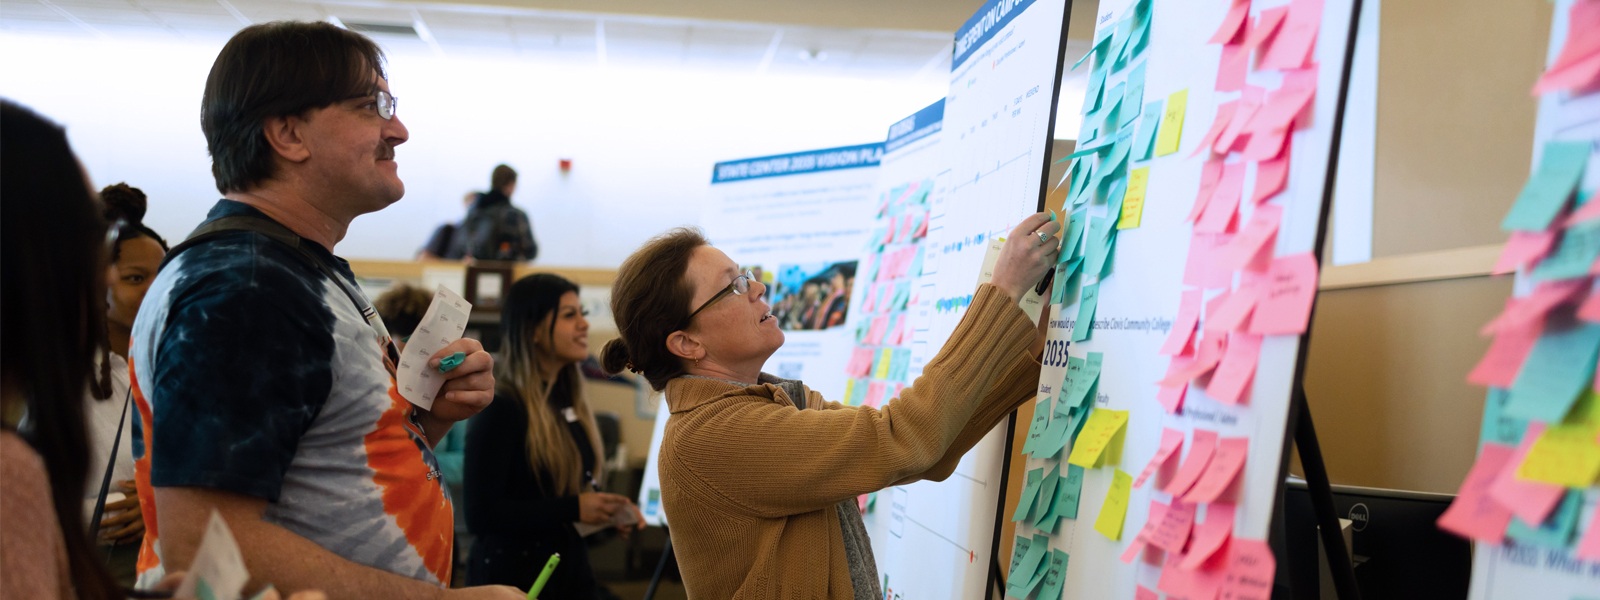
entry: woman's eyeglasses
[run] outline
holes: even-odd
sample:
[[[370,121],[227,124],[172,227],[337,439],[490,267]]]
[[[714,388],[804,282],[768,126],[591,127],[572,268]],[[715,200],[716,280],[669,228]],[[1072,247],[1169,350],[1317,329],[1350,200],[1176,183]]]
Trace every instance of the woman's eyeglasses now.
[[[751,270],[747,269],[741,273],[726,287],[691,313],[684,321],[685,327],[698,314],[717,301],[730,294],[737,295],[743,295],[749,291],[750,282],[755,280],[755,276]]]

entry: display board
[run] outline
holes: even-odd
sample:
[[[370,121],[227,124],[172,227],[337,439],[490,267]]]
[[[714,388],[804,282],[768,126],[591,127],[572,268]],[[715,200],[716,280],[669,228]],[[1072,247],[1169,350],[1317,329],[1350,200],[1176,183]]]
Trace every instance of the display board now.
[[[909,373],[914,376],[940,349],[971,303],[989,245],[1042,205],[1043,183],[1058,91],[1067,14],[1065,0],[991,0],[956,32],[949,88],[938,136],[896,145],[900,131],[890,129],[892,152],[885,157],[884,174],[903,167],[908,175],[883,178],[883,186],[892,189],[905,179],[934,173],[934,192],[928,197],[929,223],[920,277],[914,282],[909,321],[912,325]],[[980,441],[944,482],[919,482],[881,492],[870,516],[886,597],[899,599],[982,598],[990,579],[995,546],[996,510],[1004,485],[1006,427],[1001,425]],[[913,133],[923,128],[919,118],[914,117]]]
[[[1106,0],[1087,61],[1091,70],[1077,152],[1061,184],[1066,190],[1064,250],[1053,283],[1050,327],[1034,418],[1017,456],[1028,468],[1019,503],[1003,510],[1019,526],[1008,574],[1008,595],[1019,598],[1268,598],[1274,577],[1273,554],[1266,542],[1286,459],[1286,435],[1299,351],[1317,286],[1318,260],[1310,254],[1318,232],[1352,12],[1350,0]]]
[[[1561,0],[1556,3],[1546,70],[1532,91],[1540,99],[1531,174],[1501,225],[1511,234],[1495,271],[1517,271],[1516,297],[1507,302],[1505,311],[1479,332],[1495,337],[1486,355],[1467,377],[1470,382],[1488,387],[1478,456],[1456,499],[1437,523],[1445,530],[1476,541],[1470,595],[1475,600],[1512,600],[1526,598],[1595,598],[1600,591],[1600,467],[1600,397],[1596,397],[1595,367],[1600,348],[1600,294],[1593,289],[1593,267],[1600,258],[1600,204],[1593,201],[1600,181],[1600,1]]]
[[[876,185],[883,144],[876,143],[722,162],[715,164],[709,197],[700,224],[710,242],[739,264],[756,271],[768,288],[768,301],[785,334],[785,344],[768,361],[763,370],[782,378],[803,380],[807,386],[829,398],[845,398],[845,367],[851,355],[853,332],[846,325],[860,254],[873,230]]]

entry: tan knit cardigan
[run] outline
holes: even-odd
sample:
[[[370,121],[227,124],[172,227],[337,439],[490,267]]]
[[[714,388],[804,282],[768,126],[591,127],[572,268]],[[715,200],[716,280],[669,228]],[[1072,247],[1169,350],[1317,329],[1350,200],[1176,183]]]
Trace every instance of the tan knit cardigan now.
[[[836,504],[859,495],[923,479],[941,481],[950,475],[964,454],[1019,404],[1033,397],[1041,366],[1027,350],[1036,335],[1035,326],[1006,293],[984,284],[945,346],[909,388],[883,409],[844,406],[808,389],[803,411],[775,384],[744,386],[702,378],[677,378],[667,384],[666,399],[670,413],[658,459],[663,502],[685,586],[691,599],[852,599],[852,589]]]

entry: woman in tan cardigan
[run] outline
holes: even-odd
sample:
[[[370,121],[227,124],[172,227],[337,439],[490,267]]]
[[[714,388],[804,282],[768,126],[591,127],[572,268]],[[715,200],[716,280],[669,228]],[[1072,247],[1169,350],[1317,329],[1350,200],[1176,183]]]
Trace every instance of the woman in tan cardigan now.
[[[799,383],[762,374],[760,367],[785,341],[765,297],[766,288],[692,229],[676,229],[650,241],[624,262],[612,291],[612,309],[622,337],[606,345],[603,359],[607,370],[641,372],[656,390],[665,389],[669,417],[658,458],[663,499],[685,585],[691,598],[881,599],[872,551],[853,498],[890,486],[924,479],[942,480],[951,474],[962,455],[1022,402],[1032,397],[1038,381],[1043,334],[1018,306],[1017,299],[1055,263],[1059,225],[1042,212],[1023,220],[1006,242],[989,284],[980,285],[960,325],[917,380],[885,408],[851,407],[827,400]]]

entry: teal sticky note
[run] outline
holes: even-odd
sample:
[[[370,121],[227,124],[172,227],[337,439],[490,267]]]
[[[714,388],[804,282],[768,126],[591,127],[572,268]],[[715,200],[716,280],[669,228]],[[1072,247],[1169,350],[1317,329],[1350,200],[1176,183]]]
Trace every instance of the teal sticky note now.
[[[1123,103],[1124,95],[1127,82],[1117,84],[1106,96],[1105,104],[1100,111],[1101,117],[1101,133],[1109,135],[1118,129],[1119,117]]]
[[[857,379],[852,386],[851,393],[848,403],[851,406],[863,406],[870,383],[869,379],[862,379]]]
[[[1510,211],[1502,222],[1502,230],[1542,231],[1547,228],[1572,195],[1582,177],[1591,150],[1592,142],[1553,142],[1546,142],[1539,167],[1524,185]]]
[[[1084,105],[1080,110],[1080,114],[1087,114],[1100,108],[1104,91],[1104,83],[1109,70],[1109,65],[1101,65],[1091,72],[1086,92]]]
[[[1136,24],[1129,43],[1131,56],[1136,57],[1143,53],[1148,44],[1151,21],[1151,0],[1139,0],[1134,6],[1132,11]]]
[[[1077,284],[1081,281],[1081,270],[1082,258],[1075,258],[1067,262],[1057,265],[1055,278],[1052,285],[1051,304],[1063,304],[1070,298],[1075,298],[1078,288]]]
[[[1088,165],[1080,173],[1080,181],[1075,184],[1072,203],[1073,207],[1081,206],[1091,198],[1090,187],[1090,183],[1094,181],[1093,174],[1095,170],[1092,165]]]
[[[1113,227],[1107,232],[1108,238],[1103,241],[1105,248],[1099,254],[1104,257],[1100,271],[1096,276],[1102,280],[1110,276],[1113,270],[1117,237],[1117,230]]]
[[[1091,388],[1096,386],[1103,367],[1103,352],[1089,352],[1085,358],[1082,374],[1075,383],[1075,399],[1081,403],[1086,396],[1090,396]]]
[[[1537,545],[1557,549],[1567,549],[1571,543],[1582,505],[1583,490],[1568,490],[1560,503],[1539,527],[1531,526],[1518,517],[1513,516],[1512,520],[1505,532],[1506,536],[1521,543]]]
[[[1056,511],[1059,517],[1076,520],[1081,495],[1084,472],[1084,467],[1069,464],[1067,472],[1058,485],[1056,500],[1057,506]]]
[[[1043,479],[1035,500],[1034,506],[1029,513],[1028,522],[1036,527],[1046,514],[1052,510],[1057,485],[1059,481],[1059,463],[1050,469]]]
[[[1132,152],[1131,161],[1144,161],[1152,158],[1153,148],[1162,115],[1163,100],[1158,99],[1145,105],[1131,152]]]
[[[1072,335],[1071,341],[1077,342],[1089,339],[1098,298],[1098,282],[1084,286],[1079,303],[1077,318]]]
[[[1092,67],[1104,62],[1104,55],[1109,48],[1112,41],[1112,36],[1108,34],[1103,35],[1087,53],[1072,65],[1069,71],[1075,71],[1093,56],[1099,55],[1091,66]]]
[[[1039,468],[1028,472],[1025,486],[1012,516],[1011,521],[1015,522],[1023,520],[1031,510],[1043,479],[1045,469]]]
[[[914,258],[908,271],[908,275],[914,278],[921,275],[925,254],[926,246],[919,246]]]
[[[1046,573],[1036,600],[1059,600],[1062,596],[1062,589],[1064,582],[1068,559],[1068,554],[1059,550],[1052,550],[1052,554],[1048,559],[1048,565],[1045,569]]]
[[[1127,59],[1128,43],[1132,36],[1134,28],[1133,16],[1131,11],[1119,21],[1116,27],[1111,47],[1113,56],[1112,63],[1112,71],[1119,71],[1126,66]]]
[[[1145,76],[1147,63],[1140,63],[1129,72],[1123,97],[1119,128],[1131,125],[1140,114],[1140,109],[1143,103],[1143,93],[1145,85]]]
[[[1519,445],[1528,425],[1528,420],[1506,416],[1505,411],[1510,399],[1509,390],[1490,387],[1487,394],[1480,434],[1480,443],[1492,442],[1514,447]]]
[[[1113,184],[1106,197],[1108,208],[1107,212],[1108,220],[1113,224],[1103,232],[1104,236],[1114,236],[1117,230],[1115,223],[1120,217],[1123,202],[1125,198],[1128,184],[1128,177],[1119,177]]]
[[[1591,267],[1600,256],[1600,220],[1591,220],[1568,226],[1561,235],[1561,240],[1554,250],[1536,265],[1531,274],[1532,279],[1543,281],[1574,278],[1587,276]]]
[[[1035,573],[1042,577],[1044,570],[1040,568],[1044,558],[1048,553],[1049,538],[1041,535],[1034,535],[1025,554],[1020,562],[1008,578],[1012,588],[1023,590],[1023,597],[1037,585],[1037,580],[1034,580]],[[1031,584],[1021,583],[1032,580]]]
[[[1045,399],[1036,402],[1034,415],[1031,421],[1022,451],[1025,455],[1034,453],[1040,440],[1045,432],[1049,422],[1050,401],[1047,396]]]
[[[896,285],[895,300],[892,310],[906,310],[910,296],[910,281],[903,281]]]
[[[890,380],[895,381],[903,382],[907,379],[910,359],[910,350],[901,348],[891,352],[891,359]]]
[[[1031,539],[1025,536],[1017,536],[1012,551],[1012,557],[1010,566],[1007,571],[1007,577],[1010,578],[1012,574],[1016,573],[1018,568],[1031,545]]]
[[[1060,262],[1069,262],[1082,257],[1084,252],[1082,240],[1084,230],[1087,223],[1087,210],[1079,210],[1072,213],[1067,224],[1064,240],[1064,248],[1060,255]]]
[[[1113,234],[1118,215],[1114,213],[1110,213],[1105,217],[1093,220],[1086,240],[1087,252],[1084,272],[1086,276],[1097,278],[1104,268],[1110,253],[1113,249],[1108,240]]]
[[[1034,450],[1033,456],[1040,459],[1053,457],[1065,444],[1066,438],[1070,431],[1071,421],[1066,418],[1054,417],[1050,422]]]
[[[1597,357],[1600,352],[1600,325],[1579,321],[1571,323],[1549,324],[1528,355],[1510,391],[1510,399],[1503,414],[1513,418],[1538,420],[1552,423],[1562,420],[1594,374]]]

